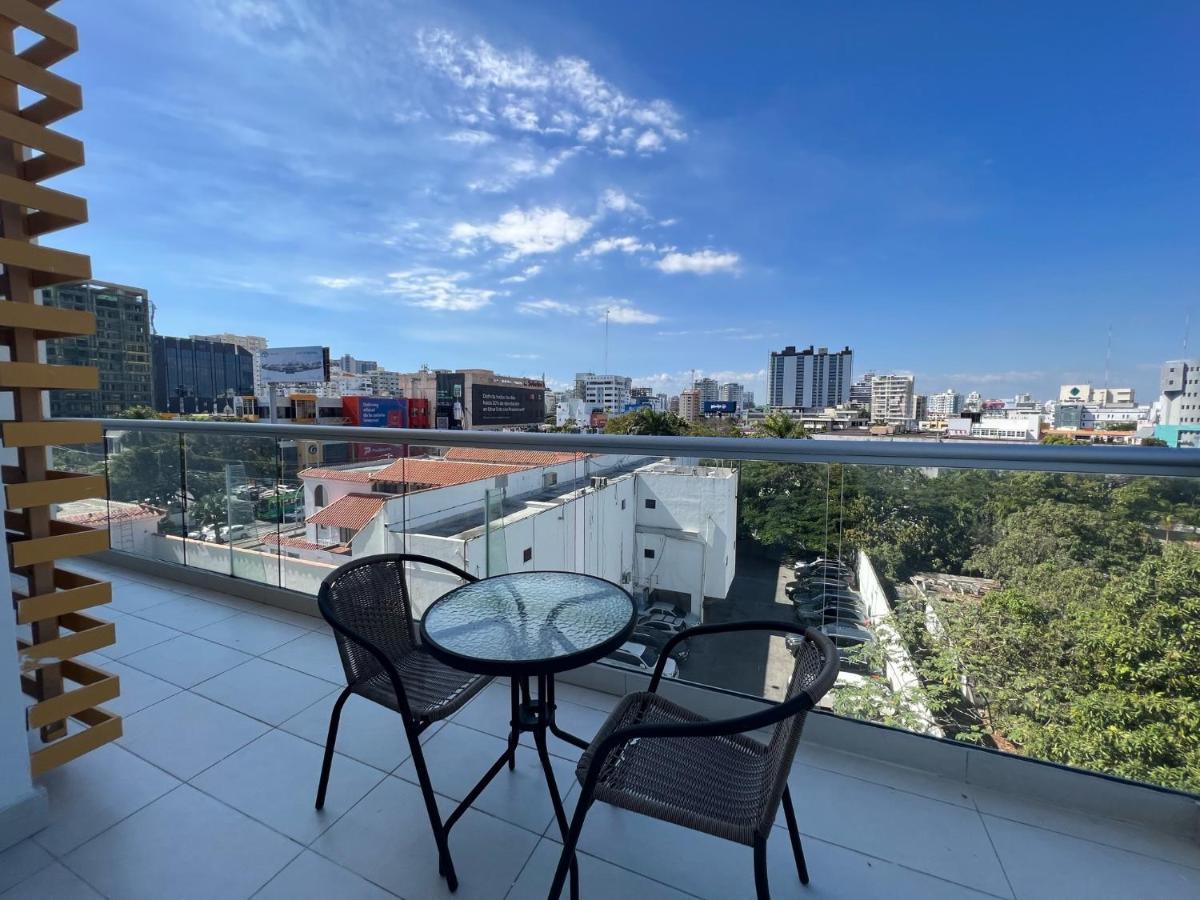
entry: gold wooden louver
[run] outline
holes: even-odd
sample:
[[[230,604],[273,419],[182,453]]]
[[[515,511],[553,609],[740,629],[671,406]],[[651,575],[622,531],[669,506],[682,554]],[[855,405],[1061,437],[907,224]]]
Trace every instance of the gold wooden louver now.
[[[0,259],[4,297],[0,304],[0,342],[9,348],[8,360],[0,361],[0,389],[13,397],[14,419],[0,424],[3,446],[16,451],[16,464],[0,467],[5,487],[9,562],[18,589],[13,594],[17,623],[30,629],[30,640],[18,639],[21,687],[35,702],[27,709],[28,728],[38,729],[43,746],[31,753],[31,769],[36,776],[121,736],[121,719],[100,707],[119,696],[118,677],[71,658],[113,644],[114,625],[88,615],[89,608],[111,601],[111,585],[56,567],[58,560],[107,548],[107,532],[52,519],[50,506],[102,495],[105,489],[103,478],[53,470],[49,466],[49,446],[102,441],[100,424],[46,421],[42,412],[45,389],[98,389],[97,369],[89,366],[52,366],[42,362],[39,341],[94,333],[95,321],[91,314],[38,305],[36,288],[92,277],[89,257],[37,244],[39,237],[87,220],[85,200],[41,185],[42,181],[84,164],[83,143],[48,126],[82,108],[80,87],[48,69],[78,49],[75,26],[48,11],[56,0],[0,0]],[[34,34],[36,39],[18,54],[15,37],[18,27]],[[22,108],[20,87],[40,97]]]

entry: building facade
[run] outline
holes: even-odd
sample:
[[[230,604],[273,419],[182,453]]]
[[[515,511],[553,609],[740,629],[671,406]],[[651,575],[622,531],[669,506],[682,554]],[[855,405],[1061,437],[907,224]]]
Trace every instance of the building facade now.
[[[678,415],[688,422],[695,422],[700,418],[703,407],[699,391],[695,389],[681,391],[679,398]]]
[[[140,288],[88,280],[40,289],[39,294],[42,305],[93,313],[97,329],[93,335],[46,340],[46,362],[55,365],[95,366],[99,373],[99,391],[56,390],[50,392],[50,413],[56,417],[113,417],[134,406],[150,406],[153,401],[151,357],[152,306],[145,290]]]
[[[714,379],[705,377],[696,381],[693,386],[700,393],[700,399],[702,404],[707,401],[719,401],[720,385]]]
[[[248,397],[254,395],[253,358],[249,351],[235,344],[208,340],[152,335],[153,406],[157,411],[183,414],[206,413],[224,413],[227,407],[231,413],[235,410],[234,397]]]
[[[368,375],[379,369],[379,364],[375,361],[357,359],[349,354],[344,354],[336,361],[344,373],[354,375]]]
[[[583,381],[583,400],[601,407],[610,414],[620,414],[631,398],[632,379],[624,376],[600,376],[592,375]]]
[[[946,418],[957,415],[963,411],[963,396],[952,388],[945,391],[928,395],[928,413],[931,418]]]
[[[915,378],[909,375],[875,375],[872,380],[871,418],[872,422],[900,426],[905,426],[917,419],[915,388]]]
[[[794,346],[789,346],[780,351],[772,351],[769,357],[768,374],[768,403],[773,408],[821,409],[849,403],[852,380],[853,354],[849,347],[831,353],[824,347],[817,348],[811,347],[798,352]]]
[[[720,384],[717,400],[736,403],[739,411],[743,410],[745,407],[744,401],[745,391],[742,385],[734,382]]]
[[[377,369],[368,374],[373,394],[377,396],[391,396],[395,397],[402,396],[401,373]]]
[[[261,336],[245,335],[239,335],[231,333],[222,333],[207,335],[191,335],[192,340],[207,340],[234,344],[247,350],[252,354],[254,392],[259,399],[265,398],[267,394],[266,388],[262,381],[261,370],[261,354],[267,349],[268,343],[267,339]]]

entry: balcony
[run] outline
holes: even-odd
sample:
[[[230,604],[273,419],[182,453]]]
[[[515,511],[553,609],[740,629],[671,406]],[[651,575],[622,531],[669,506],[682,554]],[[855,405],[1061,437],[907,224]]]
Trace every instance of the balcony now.
[[[559,567],[622,578],[628,556],[631,590],[654,571],[658,590],[708,620],[772,614],[791,622],[790,561],[760,553],[774,527],[746,492],[771,487],[747,462],[768,466],[790,486],[801,476],[829,517],[804,523],[807,551],[848,559],[849,471],[868,470],[911,487],[914,522],[931,497],[917,488],[954,469],[985,472],[976,497],[1030,486],[1013,471],[1070,472],[1071,487],[1191,483],[1200,466],[1178,451],[881,444],[430,433],[391,456],[324,463],[359,475],[389,466],[387,501],[333,553],[307,530],[316,488],[334,483],[284,453],[287,442],[353,440],[358,448],[380,446],[382,430],[258,426],[246,436],[196,423],[107,423],[108,441],[91,452],[118,475],[93,514],[112,518],[112,550],[75,568],[112,582],[116,642],[84,660],[120,676],[121,697],[108,707],[123,718],[123,737],[39,779],[51,801],[48,826],[0,855],[2,897],[280,896],[451,897],[437,874],[436,855],[397,717],[362,701],[347,705],[326,809],[316,812],[313,802],[330,707],[344,681],[333,639],[311,600],[316,583],[344,557],[381,548],[436,552],[480,573]],[[791,779],[813,883],[799,886],[781,826],[768,850],[774,897],[1193,897],[1200,894],[1200,809],[1195,794],[1158,784],[1033,758],[1036,742],[1001,716],[984,653],[956,617],[955,599],[1002,589],[949,564],[894,581],[905,569],[861,538],[852,582],[881,650],[877,659],[850,657],[869,674],[840,680],[827,709],[810,716]],[[753,895],[750,849],[597,804],[582,834],[581,885],[590,897],[744,897]],[[465,897],[543,897],[558,855],[558,832],[535,755],[526,752],[487,789],[450,837]],[[693,650],[670,691],[683,703],[715,716],[769,701],[787,654],[781,642]],[[433,785],[447,809],[463,796],[504,745],[509,693],[502,684],[491,687],[426,737]],[[621,694],[645,684],[643,672],[602,663],[573,673],[559,691],[561,722],[589,737]],[[405,459],[499,465],[448,452],[465,447],[488,453],[559,453],[557,462],[531,457],[488,479],[405,490]],[[932,689],[927,646],[917,647],[897,598],[924,603],[947,643],[980,654],[964,660],[954,703]],[[164,499],[113,492],[121,487],[119,454],[132,452],[166,471],[137,470],[142,487],[165,475]],[[707,560],[699,582],[655,568],[675,552]],[[721,507],[730,480],[737,484],[736,539],[721,545]],[[573,787],[577,750],[552,742],[558,784]],[[576,524],[551,545],[526,536],[556,521]],[[854,481],[855,504],[881,498],[879,480]],[[1188,534],[1172,521],[1146,539],[1171,544]],[[283,464],[262,475],[247,440]],[[641,517],[621,544],[621,503]],[[419,594],[418,607],[446,588],[431,578]],[[304,515],[290,514],[282,499],[304,493]],[[713,560],[728,553],[734,565],[714,575]],[[720,527],[693,528],[687,509]],[[1118,563],[1104,559],[1102,575],[1115,582]],[[148,520],[128,511],[129,503],[157,511]],[[793,502],[781,490],[770,504]]]

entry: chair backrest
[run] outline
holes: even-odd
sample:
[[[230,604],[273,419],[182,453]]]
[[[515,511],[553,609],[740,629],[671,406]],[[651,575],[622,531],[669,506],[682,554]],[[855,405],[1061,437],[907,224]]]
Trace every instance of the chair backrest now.
[[[407,557],[403,555],[382,555],[369,557],[343,565],[323,581],[318,598],[318,606],[324,618],[332,625],[348,684],[362,682],[379,673],[384,668],[375,655],[355,637],[370,644],[391,660],[398,661],[416,646],[410,599],[404,568]]]
[[[839,670],[839,658],[833,642],[822,632],[809,628],[802,643],[795,649],[793,669],[783,703],[793,700],[803,693],[808,694],[814,704],[822,698],[834,684]],[[807,708],[776,723],[768,747],[768,759],[767,776],[776,806],[781,798],[807,716]]]

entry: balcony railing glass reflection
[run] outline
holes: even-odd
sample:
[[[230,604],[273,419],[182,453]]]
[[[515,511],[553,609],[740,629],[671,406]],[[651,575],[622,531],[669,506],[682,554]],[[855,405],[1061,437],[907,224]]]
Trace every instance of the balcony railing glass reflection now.
[[[318,429],[109,421],[105,452],[64,453],[58,465],[108,471],[113,549],[314,595],[323,578],[345,560],[384,551],[432,555],[479,575],[557,568],[602,576],[631,589],[645,610],[638,631],[613,661],[649,669],[669,635],[690,623],[770,618],[820,627],[843,649],[843,672],[828,702],[838,714],[1194,792],[1200,791],[1200,620],[1199,465],[1188,453],[1147,449],[879,445],[847,448],[841,442],[600,438],[589,436],[402,432],[411,444],[382,443],[373,429]],[[777,697],[791,660],[786,640],[754,634],[715,647],[682,647],[669,666],[681,680],[755,696]],[[447,588],[433,573],[414,572],[414,605],[419,612]]]

